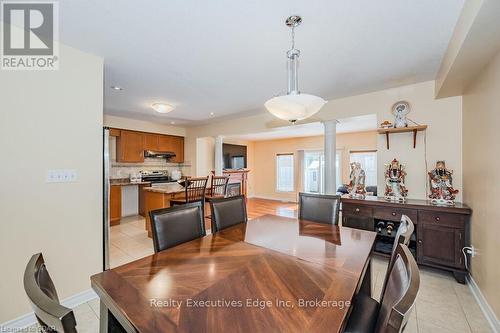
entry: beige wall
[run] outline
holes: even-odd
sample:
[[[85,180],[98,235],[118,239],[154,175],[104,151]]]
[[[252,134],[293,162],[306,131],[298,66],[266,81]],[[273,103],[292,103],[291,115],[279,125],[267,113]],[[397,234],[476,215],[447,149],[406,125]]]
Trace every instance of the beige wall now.
[[[401,100],[408,100],[413,108],[409,117],[418,123],[430,125],[424,137],[421,132],[418,136],[416,149],[413,148],[413,138],[411,133],[404,133],[391,136],[391,149],[387,150],[385,146],[385,138],[381,135],[377,135],[378,163],[378,183],[381,193],[383,193],[384,176],[382,171],[385,163],[389,163],[394,157],[406,164],[408,173],[407,182],[410,198],[425,199],[427,188],[427,171],[433,168],[437,160],[445,160],[448,167],[454,170],[454,186],[460,190],[457,200],[461,201],[462,187],[462,96],[439,99],[434,99],[435,85],[434,80],[421,83],[405,86],[339,99],[331,100],[313,117],[317,120],[339,119],[371,114],[376,114],[379,123],[386,119],[394,121],[390,109],[394,102]],[[280,124],[285,127],[287,123],[279,122],[270,113],[265,112],[253,116],[223,121],[203,126],[188,128],[187,133],[189,140],[187,151],[191,153],[189,159],[196,159],[196,142],[194,138],[221,135],[237,135],[270,131]]]
[[[253,142],[253,168],[251,168],[253,192],[254,197],[270,198],[279,200],[295,201],[303,181],[300,171],[301,158],[304,157],[298,152],[304,150],[323,150],[324,144],[324,136],[314,136],[312,137],[301,137],[275,140],[257,141]],[[376,132],[359,132],[357,133],[350,133],[338,134],[336,137],[336,143],[337,149],[341,151],[342,161],[342,180],[344,183],[348,182],[349,176],[349,151],[354,150],[377,149],[377,136]],[[290,193],[276,191],[276,155],[280,153],[293,153],[295,158],[295,191]]]
[[[472,243],[478,251],[478,255],[472,259],[472,275],[496,315],[500,319],[500,262],[498,256],[500,252],[500,242],[498,236],[500,229],[500,212],[497,206],[500,198],[500,173],[498,169],[500,162],[498,142],[498,134],[500,122],[500,52],[493,59],[467,90],[463,97],[464,121],[463,135],[464,151],[464,201],[473,208],[472,223]]]
[[[23,273],[25,266],[32,254],[42,251],[61,300],[90,288],[90,276],[102,270],[102,161],[103,59],[60,45],[60,69],[56,71],[0,71],[0,146],[2,153],[0,172],[3,176],[0,193],[0,264],[2,275],[0,286],[0,323],[13,319],[31,311],[23,289]],[[71,183],[45,183],[48,169],[73,169],[77,171],[78,181]]]

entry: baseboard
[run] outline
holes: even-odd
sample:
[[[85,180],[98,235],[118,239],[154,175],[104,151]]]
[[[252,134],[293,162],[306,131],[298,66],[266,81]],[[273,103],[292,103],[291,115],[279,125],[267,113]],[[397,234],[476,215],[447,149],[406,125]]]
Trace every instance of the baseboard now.
[[[500,323],[493,310],[488,303],[474,279],[469,274],[468,279],[468,284],[471,291],[476,300],[494,332],[496,333],[500,333]]]
[[[10,321],[0,324],[0,332],[14,332],[32,325],[36,323],[36,319],[34,313],[30,312]],[[91,289],[87,290],[69,297],[63,300],[61,304],[69,308],[74,308],[82,304],[94,299],[98,297],[96,293]]]

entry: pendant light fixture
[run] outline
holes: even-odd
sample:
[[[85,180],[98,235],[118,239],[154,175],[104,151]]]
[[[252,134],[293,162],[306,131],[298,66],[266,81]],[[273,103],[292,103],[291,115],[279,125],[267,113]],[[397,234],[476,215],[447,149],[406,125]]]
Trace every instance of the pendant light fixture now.
[[[288,90],[286,95],[278,96],[270,99],[264,104],[267,110],[276,117],[295,123],[297,121],[310,117],[319,111],[327,101],[319,97],[313,95],[300,93],[298,86],[298,59],[300,54],[300,50],[296,49],[294,44],[295,28],[301,24],[302,18],[296,14],[287,18],[285,24],[291,28],[292,42],[291,49],[287,51]]]

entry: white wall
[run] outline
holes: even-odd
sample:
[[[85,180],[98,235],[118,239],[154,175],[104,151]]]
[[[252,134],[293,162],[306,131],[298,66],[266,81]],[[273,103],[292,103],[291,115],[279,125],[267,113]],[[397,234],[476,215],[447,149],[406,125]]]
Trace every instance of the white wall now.
[[[60,45],[60,69],[56,71],[0,71],[0,173],[2,177],[0,193],[0,264],[2,275],[0,286],[0,323],[6,322],[31,311],[23,287],[23,274],[25,266],[32,255],[42,251],[61,300],[90,288],[90,276],[102,270],[102,161],[103,59]],[[46,183],[46,174],[48,169],[76,169],[79,179],[73,183]]]
[[[155,133],[175,135],[182,136],[186,136],[186,130],[184,127],[174,126],[167,125],[154,122],[138,120],[129,118],[110,115],[105,114],[104,117],[104,125],[110,127],[133,130]]]

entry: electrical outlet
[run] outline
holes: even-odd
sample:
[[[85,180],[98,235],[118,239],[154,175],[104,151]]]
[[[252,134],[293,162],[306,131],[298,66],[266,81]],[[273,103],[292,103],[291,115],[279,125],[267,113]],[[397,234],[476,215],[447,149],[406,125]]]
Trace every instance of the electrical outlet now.
[[[57,169],[53,170],[48,170],[47,173],[46,182],[49,183],[56,183],[71,182],[75,182],[77,179],[77,174],[76,170],[68,169]]]
[[[470,247],[470,253],[472,258],[474,258],[476,255],[476,250],[474,246],[472,244]]]

